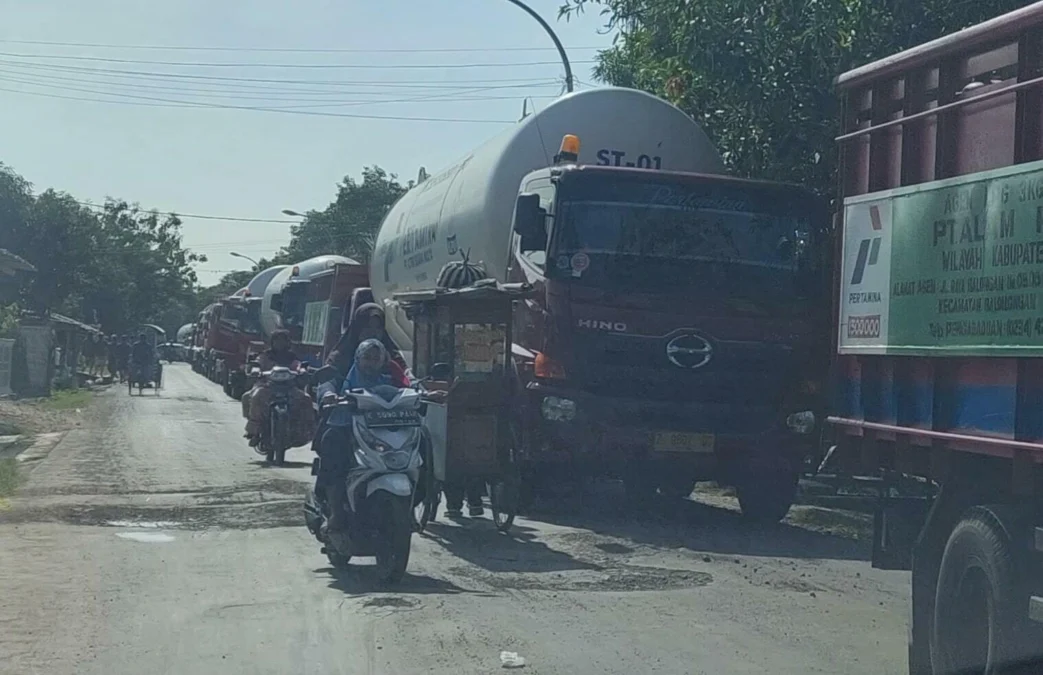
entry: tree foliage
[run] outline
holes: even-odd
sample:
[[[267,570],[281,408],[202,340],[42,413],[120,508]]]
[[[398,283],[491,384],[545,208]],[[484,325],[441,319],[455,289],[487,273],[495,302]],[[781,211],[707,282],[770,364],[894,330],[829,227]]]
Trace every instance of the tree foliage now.
[[[114,199],[99,207],[86,206],[67,193],[49,189],[34,195],[30,184],[12,170],[0,164],[0,248],[6,248],[28,260],[36,269],[22,289],[19,305],[35,312],[58,312],[101,327],[107,332],[123,332],[143,323],[155,323],[171,331],[180,326],[194,312],[196,275],[191,265],[206,259],[183,248],[181,238],[181,222],[176,215],[163,215]]]
[[[361,182],[347,175],[338,186],[336,198],[322,211],[309,211],[302,222],[292,228],[290,244],[281,251],[277,259],[289,261],[298,261],[325,254],[339,254],[364,262],[369,261],[377,231],[384,217],[393,204],[413,185],[412,181],[404,185],[399,182],[396,176],[377,166],[363,168]]]
[[[729,167],[740,175],[802,183],[826,195],[833,191],[839,110],[832,80],[842,72],[1028,4],[1028,0],[923,0],[917,3],[895,0],[566,0],[559,13],[566,18],[590,5],[598,5],[609,27],[619,32],[615,46],[599,54],[594,76],[609,84],[644,89],[676,104],[695,118],[715,141]]]
[[[252,270],[226,273],[217,284],[199,290],[196,305],[201,308],[242,288],[261,270],[280,264],[294,264],[313,257],[330,254],[342,255],[363,262],[368,262],[378,230],[388,210],[414,183],[401,184],[396,177],[376,165],[363,168],[361,181],[347,175],[337,187],[337,193],[333,201],[323,209],[309,211],[299,225],[292,226],[290,243],[269,258],[262,258]]]

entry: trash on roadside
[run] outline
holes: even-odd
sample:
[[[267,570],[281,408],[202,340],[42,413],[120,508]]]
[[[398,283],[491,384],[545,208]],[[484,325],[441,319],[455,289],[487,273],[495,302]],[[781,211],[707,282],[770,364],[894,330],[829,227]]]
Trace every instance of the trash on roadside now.
[[[501,664],[503,668],[520,668],[525,667],[526,663],[525,659],[515,652],[501,651],[500,656]]]

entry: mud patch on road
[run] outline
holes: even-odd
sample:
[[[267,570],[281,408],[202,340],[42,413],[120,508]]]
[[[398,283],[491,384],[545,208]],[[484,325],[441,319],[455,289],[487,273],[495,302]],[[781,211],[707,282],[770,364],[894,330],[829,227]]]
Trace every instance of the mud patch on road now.
[[[407,608],[415,608],[420,606],[419,600],[395,596],[372,597],[362,603],[363,608],[394,608],[398,609]]]
[[[450,569],[451,573],[478,581],[498,590],[616,592],[655,591],[702,587],[712,582],[712,575],[702,572],[624,565],[614,567],[576,570],[537,574],[490,572],[481,569],[468,567],[455,567]]]
[[[161,525],[165,529],[199,530],[213,528],[243,530],[301,526],[303,522],[303,489],[297,489],[302,484],[285,481],[294,485],[294,492],[281,491],[279,481],[259,486],[248,489],[225,489],[187,495],[157,493],[139,496],[135,499],[121,499],[115,503],[100,498],[91,503],[87,497],[79,503],[62,502],[46,504],[35,501],[21,504],[0,514],[0,523],[59,522],[82,526],[126,527],[154,529]]]

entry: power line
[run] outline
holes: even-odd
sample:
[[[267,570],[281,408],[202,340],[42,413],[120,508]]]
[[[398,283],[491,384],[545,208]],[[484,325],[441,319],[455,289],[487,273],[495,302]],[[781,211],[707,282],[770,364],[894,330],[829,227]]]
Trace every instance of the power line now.
[[[53,82],[65,82],[74,84],[118,87],[217,96],[225,98],[239,97],[243,98],[274,99],[285,98],[303,102],[316,102],[329,100],[325,98],[301,99],[300,95],[308,95],[328,97],[353,95],[380,96],[401,95],[400,91],[356,91],[317,89],[282,89],[266,85],[230,83],[186,83],[183,87],[175,84],[157,84],[148,80],[114,80],[108,75],[95,75],[71,77],[47,73],[41,74],[0,67],[0,74],[30,78],[42,84]],[[521,83],[480,86],[484,90],[502,90],[557,85],[560,81],[553,79],[529,80]],[[433,91],[444,90],[447,97],[465,90],[462,86],[445,86]],[[407,87],[413,89],[430,92],[428,87]],[[98,79],[100,76],[111,79]],[[463,85],[469,84],[464,80]]]
[[[316,64],[258,63],[242,62],[238,63],[220,62],[162,61],[74,55],[39,55],[5,52],[0,52],[0,56],[9,58],[65,60],[140,65],[215,68],[227,67],[242,68],[274,68],[341,69],[455,69],[544,66],[551,65],[561,65],[560,61],[507,62],[495,63],[403,64]],[[596,63],[593,60],[573,62],[581,64]]]
[[[307,99],[282,99],[295,101],[292,105],[266,107],[272,110],[292,111],[308,108],[349,107],[371,105],[409,103],[423,101],[433,103],[450,103],[468,101],[497,100],[518,100],[518,96],[462,96],[487,91],[496,87],[480,87],[469,89],[461,89],[454,92],[426,92],[406,98],[338,101]],[[57,85],[38,81],[0,75],[0,82],[6,82],[66,91],[72,91],[102,96],[153,99],[154,97],[139,96],[122,92],[83,88],[69,85]],[[170,100],[170,105],[165,107],[196,107],[209,104],[220,105],[212,101],[216,94],[216,99],[235,99],[237,96],[209,91],[190,91],[180,90],[181,95],[194,96],[208,96],[208,100],[177,101]],[[249,97],[241,95],[237,97],[249,100],[280,100],[277,96],[265,95]],[[123,84],[115,86],[132,87],[136,85]],[[120,103],[125,101],[107,101],[113,103]],[[98,83],[101,87],[107,83]],[[73,78],[62,78],[68,80]]]
[[[128,204],[128,208],[135,209],[140,213],[149,214],[155,213],[160,216],[176,217],[180,219],[188,218],[197,219],[223,221],[264,223],[287,224],[298,224],[300,220],[273,219],[241,217],[206,215],[154,210],[138,207]],[[106,205],[101,205],[83,201],[76,200],[76,203],[82,206],[102,211],[106,211]]]
[[[32,40],[14,40],[2,39],[0,44],[13,44],[66,47],[166,51],[257,52],[266,53],[453,53],[506,52],[523,52],[556,51],[555,47],[467,47],[445,48],[396,48],[374,49],[249,47],[174,45],[149,45],[63,42]],[[605,47],[589,46],[568,47],[569,52],[601,50]]]
[[[115,76],[130,76],[157,79],[194,80],[213,82],[230,82],[276,84],[295,84],[333,86],[356,86],[361,85],[394,88],[405,86],[412,87],[435,88],[454,87],[462,84],[522,82],[529,81],[533,78],[504,78],[445,81],[432,84],[430,79],[424,80],[400,80],[392,82],[328,80],[308,80],[277,78],[260,78],[205,75],[182,73],[172,73],[101,68],[52,64],[39,64],[0,59],[0,64],[16,67],[56,72],[109,74]]]
[[[377,120],[458,123],[512,124],[514,120],[493,119],[387,115],[381,115],[331,112],[311,110],[287,109],[272,107],[220,104],[204,102],[190,102],[164,98],[139,96],[128,94],[102,94],[110,96],[120,96],[151,101],[151,103],[132,101],[108,100],[5,88],[0,88],[2,92],[49,98],[119,105],[134,105],[150,107],[190,107],[229,110],[239,110],[322,117]]]

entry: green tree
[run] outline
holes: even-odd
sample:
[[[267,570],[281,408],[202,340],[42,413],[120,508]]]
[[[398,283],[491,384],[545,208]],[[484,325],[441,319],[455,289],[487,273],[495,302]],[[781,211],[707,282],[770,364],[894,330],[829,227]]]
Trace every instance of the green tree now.
[[[739,175],[802,183],[824,194],[833,192],[839,109],[832,82],[841,72],[952,32],[1027,4],[1029,0],[923,0],[919,2],[867,0],[566,0],[559,13],[566,18],[590,5],[599,5],[608,27],[619,32],[615,46],[599,54],[594,76],[609,84],[643,89],[677,104],[703,126],[721,151],[728,166]]]
[[[361,183],[349,175],[339,184],[335,200],[321,211],[309,211],[302,222],[291,229],[291,243],[280,252],[279,258],[289,261],[298,261],[325,254],[339,254],[364,262],[369,260],[377,231],[384,217],[393,204],[412,186],[412,182],[402,185],[396,176],[377,166],[363,168]]]
[[[59,312],[89,323],[100,323],[105,331],[125,331],[141,323],[175,322],[175,318],[194,312],[196,276],[192,264],[206,260],[182,247],[181,222],[176,216],[163,216],[112,199],[102,207],[89,207],[66,193],[49,189],[34,197],[30,183],[9,168],[0,164],[0,245],[30,261],[37,270],[22,290],[19,306],[38,312]]]

